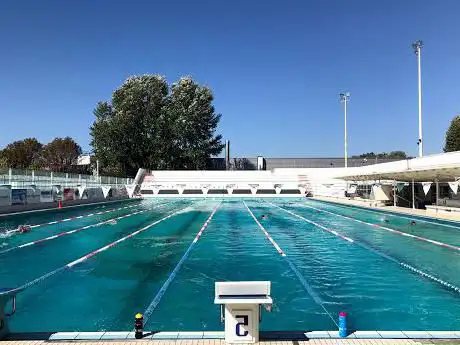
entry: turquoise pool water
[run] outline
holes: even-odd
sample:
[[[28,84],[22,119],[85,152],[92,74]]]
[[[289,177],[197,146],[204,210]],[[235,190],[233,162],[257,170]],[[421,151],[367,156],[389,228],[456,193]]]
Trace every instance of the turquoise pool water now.
[[[460,286],[460,251],[389,231],[391,229],[455,246],[460,246],[460,224],[415,218],[416,224],[410,226],[411,218],[396,215],[304,199],[277,199],[265,200],[249,199],[175,199],[135,200],[111,204],[27,214],[19,216],[0,217],[0,288],[18,287],[50,272],[56,272],[19,293],[17,313],[9,319],[12,332],[129,330],[133,328],[133,317],[136,312],[144,312],[153,300],[155,305],[146,325],[147,330],[178,331],[221,330],[219,307],[214,305],[214,281],[253,280],[268,280],[272,281],[273,312],[263,314],[262,330],[329,330],[338,328],[335,324],[339,311],[348,311],[351,329],[363,330],[460,330],[460,296],[454,286]],[[70,267],[56,270],[140,229],[142,231]],[[21,224],[43,224],[26,234],[6,233]],[[216,207],[216,211],[198,241],[190,247],[197,234]],[[287,256],[281,256],[261,228],[261,226]],[[49,237],[46,241],[21,248],[17,246]],[[68,220],[49,225],[45,223],[64,219]],[[409,270],[407,265],[420,271]],[[66,233],[56,238],[51,236]]]

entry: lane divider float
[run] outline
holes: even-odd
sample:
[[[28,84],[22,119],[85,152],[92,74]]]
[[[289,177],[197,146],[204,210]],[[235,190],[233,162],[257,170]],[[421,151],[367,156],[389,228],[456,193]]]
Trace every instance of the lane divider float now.
[[[107,214],[108,213],[120,210],[131,208],[139,205],[135,204],[137,205],[131,205],[123,207],[111,209],[94,213],[90,213],[85,215],[75,216],[70,217],[63,219],[58,220],[39,224],[29,225],[30,228],[36,228],[45,226],[50,225],[58,224],[59,223],[66,222],[74,220],[79,219],[90,217],[97,215]],[[17,230],[12,230],[15,231]]]
[[[31,246],[62,237],[75,233],[91,228],[100,226],[114,221],[119,220],[126,218],[152,210],[166,204],[160,204],[148,210],[142,210],[134,212],[121,216],[116,217],[106,220],[93,224],[88,225],[68,231],[63,232],[50,236],[37,240],[22,244],[15,247],[10,248],[0,251],[0,255],[5,254],[12,251]]]
[[[295,213],[289,210],[283,208],[275,204],[268,202],[267,203],[286,212],[313,225],[326,231],[351,243],[355,241],[349,237],[346,236],[341,234],[334,230],[329,229],[315,222]]]
[[[221,204],[220,201],[213,210],[205,222],[202,226],[192,242],[187,249],[168,277],[147,308],[143,314],[144,322],[144,326],[160,302],[162,298],[166,292],[171,283],[179,271],[182,265],[185,261],[194,246],[199,240],[211,221]]]
[[[67,264],[56,269],[43,275],[28,282],[18,287],[4,292],[0,292],[0,295],[12,292],[18,292],[22,291],[27,288],[31,287],[41,282],[50,277],[55,275],[63,270],[71,268],[87,260],[108,249],[112,248],[122,242],[133,237],[166,220],[173,217],[178,214],[186,210],[190,206],[187,206],[171,213],[168,215],[156,221],[151,223],[144,227],[119,239],[104,246],[88,254],[68,263]]]
[[[368,207],[343,204],[336,202],[325,202],[317,199],[318,202],[327,204],[331,203],[335,206],[343,206],[343,207],[361,211],[362,210],[370,213],[379,214],[384,214],[388,216],[394,217],[398,217],[406,219],[411,220],[432,224],[438,226],[450,227],[455,229],[460,230],[460,225],[455,225],[443,223],[439,223],[422,218],[424,216],[418,217],[411,217],[406,213],[400,212],[402,213],[396,212],[395,213],[388,211],[389,212],[384,212],[377,209],[373,209]],[[441,221],[454,222],[456,221],[444,219],[439,219]]]
[[[307,281],[294,264],[290,258],[288,258],[286,254],[270,235],[256,217],[243,199],[243,203],[251,216],[261,230],[278,252],[287,262],[291,269],[297,277],[301,283],[304,288],[317,305],[319,305],[325,312],[336,326],[339,327],[336,321],[324,306],[324,302]]]
[[[366,225],[376,228],[388,231],[392,233],[407,237],[413,238],[424,242],[433,244],[442,247],[451,249],[456,251],[460,251],[460,247],[452,245],[442,242],[415,235],[401,231],[393,229],[377,224],[367,222],[347,216],[346,216],[329,211],[311,206],[303,205],[303,207],[309,208],[315,210],[347,219]]]
[[[408,270],[421,276],[437,283],[444,287],[457,293],[460,293],[460,287],[450,283],[438,277],[424,271],[409,264],[408,264],[380,251],[375,249],[368,245],[361,242],[357,242],[356,240],[352,240],[351,244],[352,243],[363,248],[368,250],[377,255],[381,257],[389,260]],[[288,213],[306,221],[312,224],[316,225],[317,223],[310,221],[304,217],[298,215],[293,212],[271,203],[268,203]],[[326,229],[324,226],[320,225],[319,228]],[[337,236],[343,239],[344,239],[344,236]],[[332,232],[333,231],[327,231]]]

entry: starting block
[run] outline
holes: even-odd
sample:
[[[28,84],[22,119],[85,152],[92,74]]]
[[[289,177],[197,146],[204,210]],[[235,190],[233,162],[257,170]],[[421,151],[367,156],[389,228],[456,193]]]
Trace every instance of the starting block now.
[[[259,324],[261,320],[261,307],[264,306],[270,311],[273,301],[270,295],[271,282],[267,281],[246,281],[242,282],[215,282],[215,298],[214,303],[221,305],[221,322],[225,322],[225,341],[228,343],[254,343],[259,341]]]

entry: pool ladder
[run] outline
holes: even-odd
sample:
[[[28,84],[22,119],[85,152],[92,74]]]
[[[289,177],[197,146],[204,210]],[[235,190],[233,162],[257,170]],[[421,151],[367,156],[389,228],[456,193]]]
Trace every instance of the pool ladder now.
[[[0,340],[5,337],[8,333],[8,329],[7,318],[15,314],[16,310],[16,294],[13,294],[10,289],[9,291],[5,289],[0,289]],[[6,312],[6,306],[10,300],[12,301],[11,310],[10,312]]]

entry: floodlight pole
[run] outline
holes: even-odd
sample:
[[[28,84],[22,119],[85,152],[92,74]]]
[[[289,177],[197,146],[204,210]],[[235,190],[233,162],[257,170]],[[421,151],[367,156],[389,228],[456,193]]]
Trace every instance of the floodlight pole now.
[[[347,137],[347,103],[348,103],[350,99],[350,95],[349,91],[344,93],[340,93],[340,102],[344,104],[344,160],[345,168],[349,167],[348,166],[348,161],[347,163],[348,158]]]
[[[419,133],[418,144],[419,157],[423,157],[423,148],[422,125],[422,100],[421,77],[421,49],[423,45],[423,41],[417,40],[412,45],[413,50],[414,48],[414,53],[416,54],[418,62],[418,116],[419,124],[418,129]]]

